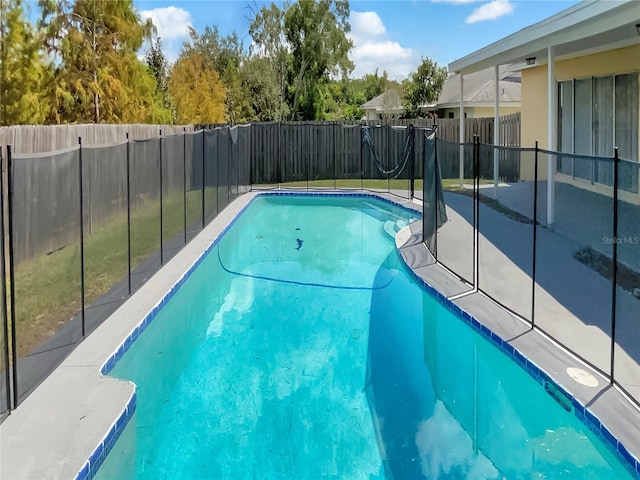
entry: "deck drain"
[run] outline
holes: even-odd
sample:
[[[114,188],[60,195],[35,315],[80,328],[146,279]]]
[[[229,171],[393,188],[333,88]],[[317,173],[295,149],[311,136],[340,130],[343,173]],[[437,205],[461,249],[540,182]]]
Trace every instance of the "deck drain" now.
[[[572,379],[581,384],[590,387],[597,387],[599,384],[598,380],[591,374],[585,370],[573,367],[570,367],[566,369],[567,373]]]

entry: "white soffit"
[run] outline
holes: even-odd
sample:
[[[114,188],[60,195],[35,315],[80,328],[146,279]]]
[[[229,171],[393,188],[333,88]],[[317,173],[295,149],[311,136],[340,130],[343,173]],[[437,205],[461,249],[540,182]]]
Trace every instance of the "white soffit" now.
[[[623,1],[584,1],[540,22],[536,23],[449,64],[449,71],[467,74],[499,64],[523,63],[527,57],[536,57],[536,64],[546,63],[547,47],[555,46],[555,55],[559,58],[569,58],[590,52],[602,51],[636,44],[640,44],[640,37],[635,26],[640,20],[640,2],[635,0]]]

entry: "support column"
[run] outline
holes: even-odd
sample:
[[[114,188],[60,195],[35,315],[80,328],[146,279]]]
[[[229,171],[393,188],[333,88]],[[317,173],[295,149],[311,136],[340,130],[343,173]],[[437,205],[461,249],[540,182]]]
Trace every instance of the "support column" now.
[[[499,65],[495,65],[494,68],[495,88],[494,93],[494,137],[493,141],[494,145],[494,160],[493,165],[494,179],[494,190],[493,195],[496,200],[498,197],[499,169],[499,152],[497,148],[500,142],[499,106],[500,92],[500,83]]]
[[[464,96],[463,75],[461,71],[459,74],[460,95],[459,106],[459,113],[460,117],[459,122],[459,140],[460,144],[459,159],[459,174],[460,186],[464,185],[464,148],[463,144],[465,140],[465,129],[464,106]]]
[[[556,136],[557,88],[555,78],[555,48],[549,45],[548,50],[548,64],[547,62],[548,76],[547,80],[548,86],[548,123],[547,150],[556,150],[556,144],[555,140]],[[547,170],[547,224],[554,224],[555,198],[554,177],[557,158],[553,155],[548,155]]]

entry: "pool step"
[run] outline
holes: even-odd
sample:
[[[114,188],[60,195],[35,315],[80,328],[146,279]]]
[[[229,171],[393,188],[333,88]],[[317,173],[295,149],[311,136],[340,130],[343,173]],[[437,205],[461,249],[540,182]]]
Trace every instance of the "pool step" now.
[[[407,221],[403,220],[399,220],[395,221],[391,220],[387,220],[383,225],[383,229],[391,238],[395,238],[397,232],[408,225]]]

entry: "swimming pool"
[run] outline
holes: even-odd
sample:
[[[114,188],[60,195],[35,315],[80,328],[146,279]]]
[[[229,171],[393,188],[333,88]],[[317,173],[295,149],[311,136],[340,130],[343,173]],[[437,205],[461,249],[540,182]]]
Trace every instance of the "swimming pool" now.
[[[137,386],[137,410],[95,478],[352,478],[356,479],[471,478],[631,478],[611,452],[572,414],[550,397],[528,374],[416,284],[399,257],[390,234],[418,214],[368,196],[271,196],[255,198],[111,371],[110,375],[133,381]]]

